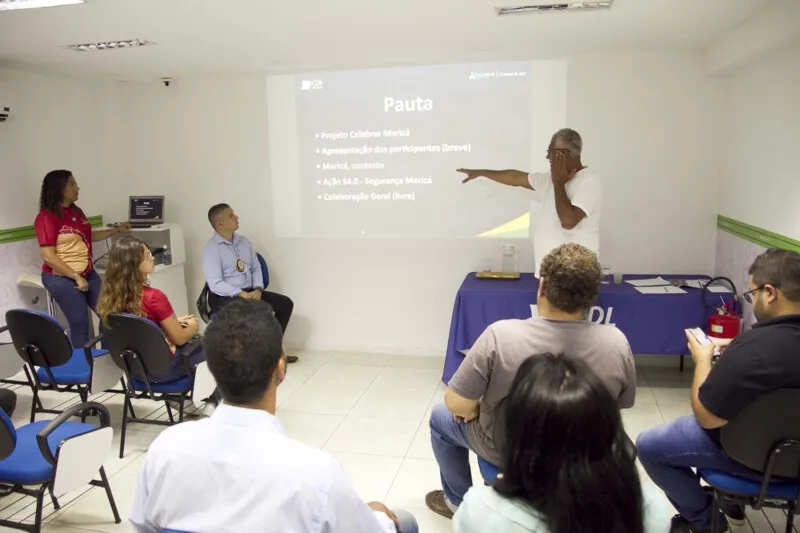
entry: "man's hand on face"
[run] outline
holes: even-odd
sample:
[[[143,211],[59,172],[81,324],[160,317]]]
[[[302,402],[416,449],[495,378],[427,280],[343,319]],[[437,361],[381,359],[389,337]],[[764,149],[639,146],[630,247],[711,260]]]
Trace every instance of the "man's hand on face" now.
[[[563,185],[570,181],[577,173],[579,169],[571,170],[573,171],[568,170],[567,159],[568,155],[566,151],[558,150],[553,153],[550,158],[551,166],[551,178],[554,184],[558,184]]]

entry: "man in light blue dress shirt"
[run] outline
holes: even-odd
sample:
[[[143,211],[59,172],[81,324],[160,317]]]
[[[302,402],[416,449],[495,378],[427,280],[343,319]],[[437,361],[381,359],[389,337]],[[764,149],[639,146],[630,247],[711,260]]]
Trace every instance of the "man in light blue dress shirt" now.
[[[239,218],[228,204],[220,203],[209,208],[208,218],[215,232],[204,248],[203,263],[205,278],[209,288],[209,305],[212,316],[225,305],[237,298],[256,300],[260,299],[270,304],[283,331],[287,328],[293,309],[293,302],[289,297],[264,290],[265,285],[260,265],[252,244],[247,238],[236,233],[239,227]],[[289,363],[297,361],[297,356],[286,356]]]

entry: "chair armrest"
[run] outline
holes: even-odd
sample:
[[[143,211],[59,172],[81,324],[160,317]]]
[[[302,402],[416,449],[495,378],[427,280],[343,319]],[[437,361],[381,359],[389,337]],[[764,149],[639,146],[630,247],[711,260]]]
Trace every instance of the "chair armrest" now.
[[[48,436],[70,418],[74,416],[78,416],[84,413],[89,416],[98,416],[100,420],[100,428],[110,427],[110,414],[107,408],[102,404],[95,402],[84,402],[76,405],[66,410],[46,425],[36,436],[38,447],[44,458],[51,464],[55,464],[55,458],[52,454],[47,441]]]
[[[194,339],[188,343],[180,347],[181,351],[175,354],[182,358],[182,363],[187,376],[192,376],[191,368],[189,364],[189,359],[190,355],[194,353],[200,347],[202,343],[202,336]]]
[[[90,340],[84,345],[83,350],[86,359],[90,366],[91,367],[93,363],[93,358],[91,353],[91,349],[98,344],[103,338],[103,334],[101,333],[97,335],[97,336]]]

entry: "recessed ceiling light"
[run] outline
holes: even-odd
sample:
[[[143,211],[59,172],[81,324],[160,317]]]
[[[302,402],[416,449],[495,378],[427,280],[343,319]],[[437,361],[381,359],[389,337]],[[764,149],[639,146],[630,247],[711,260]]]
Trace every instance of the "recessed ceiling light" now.
[[[51,7],[69,5],[81,4],[85,3],[85,0],[0,0],[0,11],[7,10],[30,9]]]
[[[615,0],[608,0],[606,1],[583,2],[561,3],[545,3],[515,6],[511,7],[497,7],[495,10],[498,16],[517,14],[544,13],[566,11],[575,11],[601,9],[609,9]]]
[[[139,39],[132,39],[134,40],[109,41],[81,44],[66,45],[65,48],[77,51],[91,51],[108,50],[130,48],[155,45],[155,43]]]

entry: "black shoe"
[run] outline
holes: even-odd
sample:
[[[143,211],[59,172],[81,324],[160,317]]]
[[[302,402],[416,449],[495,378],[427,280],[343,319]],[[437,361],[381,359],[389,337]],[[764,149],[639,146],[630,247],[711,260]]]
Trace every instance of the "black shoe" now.
[[[287,355],[286,357],[287,363],[294,363],[298,361],[298,356],[292,355]]]
[[[743,526],[746,522],[746,511],[744,505],[722,499],[720,505],[722,511],[726,518],[730,526]],[[713,495],[713,489],[710,487],[704,487],[705,490]]]
[[[685,518],[679,514],[676,514],[672,519],[670,529],[670,533],[712,533],[711,529],[701,531],[693,528]],[[729,527],[725,517],[721,515],[720,517],[721,525],[720,532],[728,531]]]

